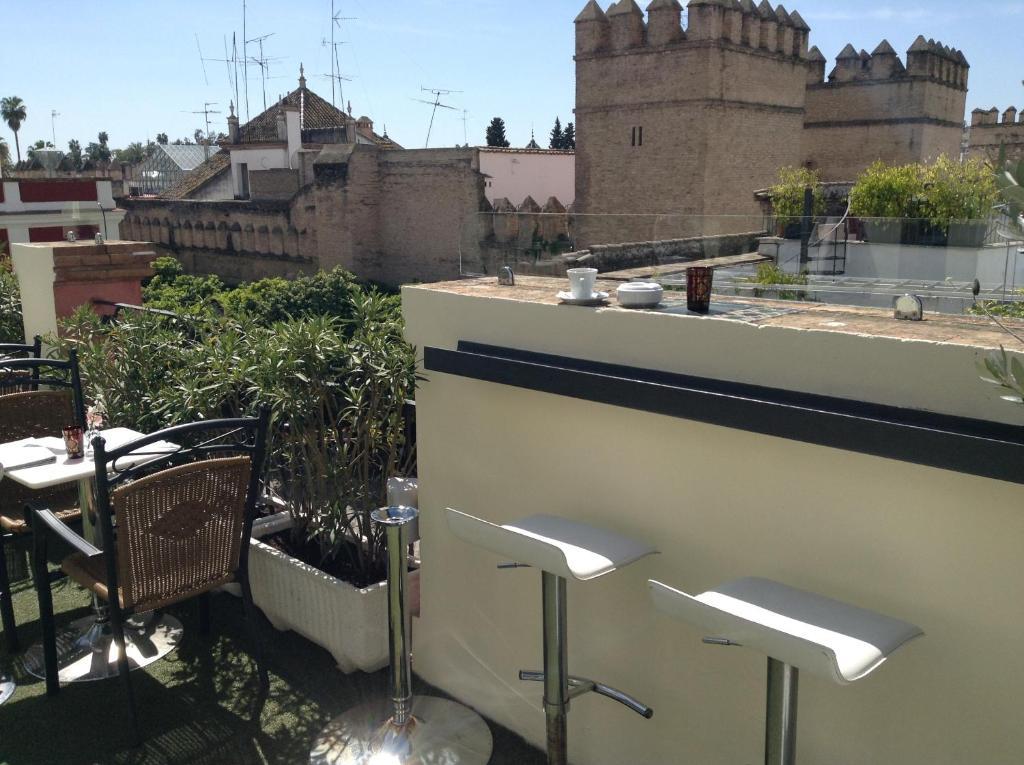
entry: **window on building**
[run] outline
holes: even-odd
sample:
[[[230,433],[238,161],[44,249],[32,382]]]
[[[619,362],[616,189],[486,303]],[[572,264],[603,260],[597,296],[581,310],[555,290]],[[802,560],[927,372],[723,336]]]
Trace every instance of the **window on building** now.
[[[643,126],[633,126],[631,134],[631,146],[643,146]]]
[[[247,163],[240,163],[239,168],[239,197],[243,199],[248,199],[250,195],[249,184],[249,176]]]

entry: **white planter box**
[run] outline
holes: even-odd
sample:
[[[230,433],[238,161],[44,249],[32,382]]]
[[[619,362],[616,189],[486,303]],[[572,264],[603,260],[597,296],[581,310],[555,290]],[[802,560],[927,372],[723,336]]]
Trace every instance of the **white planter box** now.
[[[250,581],[255,604],[262,610],[275,628],[282,630],[291,629],[328,650],[344,673],[359,670],[372,672],[388,665],[387,626],[387,587],[385,581],[359,589],[252,538],[249,561]]]

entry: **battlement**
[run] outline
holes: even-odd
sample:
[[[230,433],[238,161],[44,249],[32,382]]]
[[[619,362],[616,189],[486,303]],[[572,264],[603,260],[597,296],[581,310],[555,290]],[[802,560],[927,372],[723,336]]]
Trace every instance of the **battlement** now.
[[[773,9],[767,0],[756,6],[752,0],[691,0],[688,4],[688,23],[685,30],[682,25],[682,6],[678,0],[654,0],[648,5],[646,24],[644,13],[634,0],[617,0],[605,12],[596,0],[590,0],[575,20],[577,57],[597,56],[642,49],[655,49],[687,42],[723,42],[782,57],[803,58],[807,56],[810,29],[798,12],[788,12],[781,4]]]
[[[1001,121],[998,110],[995,106],[988,110],[983,110],[979,108],[973,110],[971,114],[971,127],[992,127],[1002,125],[1024,125],[1024,114],[1020,115],[1022,120],[1018,121],[1018,111],[1015,106],[1010,106],[1003,113]]]
[[[969,64],[961,51],[951,48],[933,40],[919,36],[907,51],[906,66],[887,40],[883,40],[870,55],[864,50],[857,51],[851,44],[847,44],[837,56],[835,66],[827,78],[827,85],[841,85],[847,83],[882,82],[910,79],[927,79],[939,82],[952,88],[967,91]],[[808,54],[809,67],[808,80],[810,85],[825,85],[826,59],[815,46]]]

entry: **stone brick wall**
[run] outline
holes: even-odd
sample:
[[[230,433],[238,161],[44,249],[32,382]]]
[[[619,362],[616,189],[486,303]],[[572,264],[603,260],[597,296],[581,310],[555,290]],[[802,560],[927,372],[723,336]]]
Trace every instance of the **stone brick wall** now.
[[[272,199],[288,199],[299,190],[299,171],[286,168],[277,168],[265,170],[255,170],[249,172],[250,196],[253,200]]]
[[[819,170],[824,181],[851,181],[872,162],[879,160],[895,165],[933,160],[942,154],[959,158],[967,85],[967,61],[957,52],[919,37],[908,51],[906,68],[885,40],[871,55],[863,51],[855,53],[850,45],[839,56],[828,82],[819,81],[808,84],[803,139],[803,157],[806,165]]]
[[[1024,159],[1024,121],[1018,121],[1016,108],[1011,106],[1004,111],[1001,120],[998,110],[994,108],[988,111],[977,109],[972,113],[967,152],[967,156],[993,162],[998,160],[1000,147],[1005,147],[1007,158],[1018,161]]]
[[[247,201],[204,201],[126,200],[128,212],[120,230],[124,238],[148,240],[181,260],[189,272],[218,274],[230,284],[270,276],[291,277],[339,265],[363,278],[391,284],[456,278],[460,275],[459,254],[463,225],[476,225],[475,213],[487,207],[476,149],[410,150],[383,150],[375,146],[348,144],[323,153],[308,167],[314,180],[286,199],[255,199]],[[265,187],[283,192],[295,176],[272,170]]]
[[[780,166],[800,163],[799,137],[804,119],[807,27],[797,14],[774,20],[715,3],[689,5],[689,28],[682,30],[679,10],[666,3],[652,9],[646,29],[635,5],[620,2],[606,14],[593,2],[576,19],[576,121],[577,137],[576,212],[581,213],[581,242],[652,240],[652,219],[588,220],[586,214],[665,214],[678,217],[658,221],[666,237],[691,236],[726,229],[747,230],[749,223],[735,225],[722,218],[726,214],[759,214],[751,192],[772,183]]]

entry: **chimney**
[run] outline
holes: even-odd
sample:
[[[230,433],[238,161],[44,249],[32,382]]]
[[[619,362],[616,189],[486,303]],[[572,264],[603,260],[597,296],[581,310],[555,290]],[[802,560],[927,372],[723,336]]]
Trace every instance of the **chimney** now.
[[[229,104],[229,117],[227,118],[228,130],[228,136],[230,144],[235,144],[239,143],[240,135],[239,120],[234,111],[233,100]]]
[[[287,122],[283,107],[283,104],[279,103],[276,115],[276,131],[278,140],[282,142],[287,142],[288,137],[287,132]]]
[[[681,17],[682,7],[677,0],[654,0],[648,6],[648,41],[650,45],[655,46],[667,45],[678,41],[684,38],[681,23]]]
[[[593,53],[608,49],[610,42],[610,25],[606,15],[596,0],[590,0],[575,20],[576,55]]]
[[[638,47],[643,44],[644,30],[644,17],[642,11],[634,0],[620,0],[608,10],[607,15],[611,28],[611,45],[614,50],[619,50]]]

